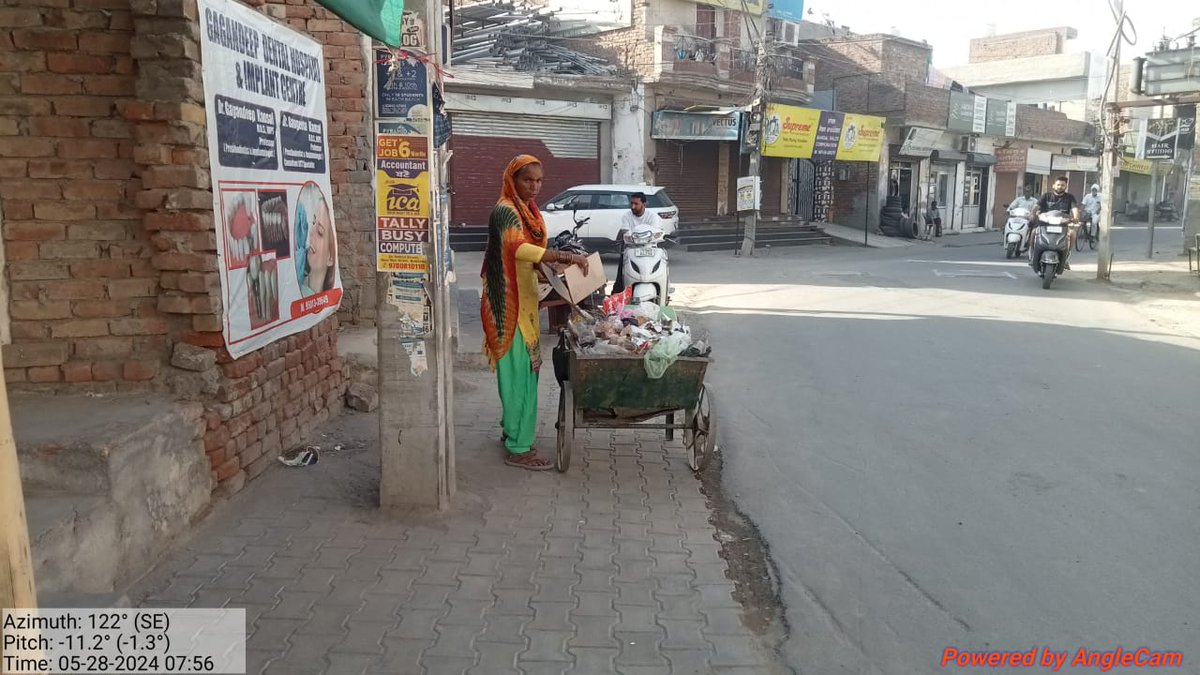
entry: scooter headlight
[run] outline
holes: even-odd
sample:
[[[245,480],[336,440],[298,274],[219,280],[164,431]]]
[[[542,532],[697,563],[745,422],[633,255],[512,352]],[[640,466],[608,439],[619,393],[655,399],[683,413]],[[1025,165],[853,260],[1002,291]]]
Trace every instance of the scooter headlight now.
[[[653,274],[658,272],[661,266],[661,259],[660,261],[656,263],[651,273]]]

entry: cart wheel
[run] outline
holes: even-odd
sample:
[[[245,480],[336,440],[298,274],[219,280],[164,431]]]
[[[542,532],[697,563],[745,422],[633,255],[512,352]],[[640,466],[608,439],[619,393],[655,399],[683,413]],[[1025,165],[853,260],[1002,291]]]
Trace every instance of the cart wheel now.
[[[675,431],[672,427],[665,430],[665,437],[667,441],[674,441]],[[668,413],[666,416],[666,425],[675,425],[675,413]]]
[[[565,472],[569,469],[573,447],[575,426],[575,413],[573,401],[573,390],[571,381],[567,381],[562,384],[560,392],[559,410],[557,427],[558,431],[555,464],[556,469],[560,472]]]
[[[693,471],[700,472],[706,468],[716,447],[716,435],[717,429],[715,420],[713,400],[707,385],[702,385],[696,408],[690,412],[689,419],[690,427],[685,433],[685,441],[689,466]]]

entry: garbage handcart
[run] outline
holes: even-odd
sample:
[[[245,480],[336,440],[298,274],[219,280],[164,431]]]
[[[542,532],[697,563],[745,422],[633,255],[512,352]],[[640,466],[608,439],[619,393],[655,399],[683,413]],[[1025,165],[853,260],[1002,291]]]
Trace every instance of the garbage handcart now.
[[[652,379],[647,375],[643,356],[634,354],[590,354],[583,351],[572,334],[564,329],[560,343],[554,354],[555,375],[560,385],[555,466],[560,473],[569,470],[577,429],[648,429],[665,431],[666,440],[673,440],[676,432],[682,432],[689,467],[698,473],[707,466],[716,448],[716,428],[712,396],[704,380],[711,357],[681,357],[669,367],[660,379]]]

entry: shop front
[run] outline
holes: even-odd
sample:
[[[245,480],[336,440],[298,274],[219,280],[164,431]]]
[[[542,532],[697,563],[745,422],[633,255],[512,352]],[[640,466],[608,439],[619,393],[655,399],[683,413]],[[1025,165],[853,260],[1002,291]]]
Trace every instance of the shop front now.
[[[858,222],[871,211],[878,193],[871,178],[872,165],[878,165],[885,141],[884,118],[773,104],[768,106],[764,119],[762,154],[767,168],[766,179],[775,182],[773,175],[778,175],[780,190],[774,192],[774,185],[764,185],[764,207],[768,201],[784,202],[788,200],[782,189],[784,178],[790,174],[794,192],[791,202],[798,209],[811,210],[811,220],[824,220],[832,209],[834,222]],[[834,163],[852,163],[840,174],[844,177],[835,183],[829,180],[834,173]],[[845,176],[858,176],[865,175],[863,180],[846,180]],[[810,185],[812,204],[805,203]],[[777,174],[769,173],[777,166]]]
[[[730,176],[735,176],[740,164],[739,142],[741,137],[742,112],[735,110],[704,112],[689,112],[663,110],[653,113],[651,135],[655,142],[655,155],[653,166],[655,184],[664,188],[680,210],[681,222],[687,222],[729,214]]]
[[[576,185],[602,182],[602,127],[610,122],[612,114],[609,104],[467,94],[450,92],[445,101],[455,130],[450,143],[454,154],[449,167],[451,184],[457,187],[452,202],[452,223],[466,225],[485,225],[498,195],[498,178],[515,155],[530,154],[540,158],[545,168],[545,181],[541,194],[547,198]]]
[[[1048,151],[1027,147],[1010,147],[996,149],[994,170],[996,175],[995,206],[993,214],[997,222],[1004,222],[1008,205],[1023,193],[1024,187],[1029,187],[1034,196],[1038,197],[1050,188],[1050,176],[1052,172],[1052,154]]]
[[[902,144],[889,146],[889,197],[899,198],[899,205],[905,213],[919,217],[928,203],[928,198],[922,198],[921,184],[931,184],[923,181],[931,172],[931,158],[935,149],[941,141],[944,134],[943,130],[912,127],[905,130]]]

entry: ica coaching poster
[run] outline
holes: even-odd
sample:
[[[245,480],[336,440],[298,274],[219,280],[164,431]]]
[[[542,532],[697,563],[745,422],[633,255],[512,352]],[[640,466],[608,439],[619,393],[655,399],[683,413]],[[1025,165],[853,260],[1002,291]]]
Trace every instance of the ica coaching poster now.
[[[232,0],[199,0],[204,87],[224,309],[224,336],[229,353],[236,358],[318,323],[337,310],[342,294],[330,180],[323,54],[320,44]]]

